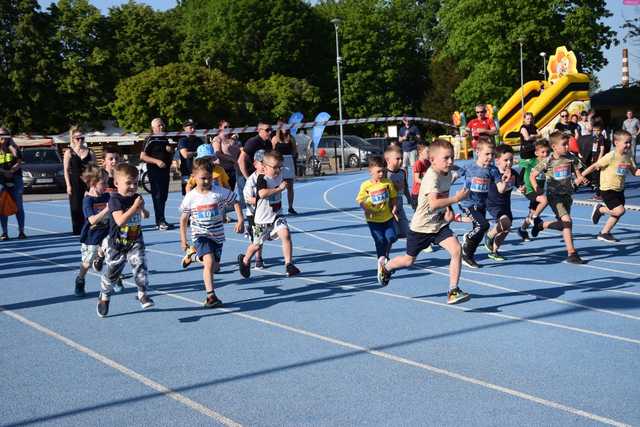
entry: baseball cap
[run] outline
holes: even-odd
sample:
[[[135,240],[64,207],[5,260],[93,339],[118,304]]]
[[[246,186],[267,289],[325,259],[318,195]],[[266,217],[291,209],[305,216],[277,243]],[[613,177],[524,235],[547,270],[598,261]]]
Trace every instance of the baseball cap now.
[[[254,161],[257,161],[262,162],[264,158],[265,152],[265,150],[261,149],[259,151],[258,149],[254,155]]]
[[[194,120],[190,118],[191,119],[187,119],[183,124],[183,128],[186,127],[190,126],[195,127],[196,125],[195,121]]]
[[[217,155],[216,157],[213,147],[209,144],[202,144],[197,148],[196,155],[196,159],[205,158],[210,158],[213,160],[217,159]]]

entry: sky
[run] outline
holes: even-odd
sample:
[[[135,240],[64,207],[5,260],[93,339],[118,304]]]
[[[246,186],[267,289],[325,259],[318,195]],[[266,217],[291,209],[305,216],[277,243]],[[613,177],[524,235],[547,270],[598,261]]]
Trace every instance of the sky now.
[[[636,42],[634,46],[629,45],[623,46],[622,43],[604,51],[604,56],[610,63],[597,74],[601,89],[604,90],[621,83],[621,78],[622,48],[626,46],[629,50],[629,59],[631,80],[640,80],[640,42]],[[612,17],[606,19],[604,22],[609,25],[612,29],[618,33],[618,39],[622,42],[623,32],[621,28],[625,19],[629,19],[640,16],[640,6],[634,6],[624,5],[622,0],[606,0],[608,9],[613,13]],[[176,0],[138,0],[139,2],[148,4],[158,10],[166,10],[176,6]],[[115,0],[90,0],[90,2],[101,10],[103,14],[107,14],[109,7],[125,3],[127,1]],[[48,6],[53,0],[39,0],[40,5],[44,8]],[[550,55],[554,52],[546,52]],[[314,4],[314,0],[309,1]],[[537,67],[541,68],[541,64]]]

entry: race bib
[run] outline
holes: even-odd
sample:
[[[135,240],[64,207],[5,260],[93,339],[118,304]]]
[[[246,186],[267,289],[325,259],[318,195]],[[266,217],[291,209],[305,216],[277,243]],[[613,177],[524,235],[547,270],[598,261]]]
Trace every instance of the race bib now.
[[[619,176],[624,176],[627,172],[630,166],[630,164],[628,163],[621,163],[623,162],[619,163],[617,167],[616,174]]]
[[[217,204],[211,204],[198,206],[193,210],[193,215],[194,219],[199,220],[208,220],[214,217],[219,215],[219,208]]]
[[[571,166],[568,164],[563,164],[565,165],[560,165],[553,168],[553,178],[556,180],[563,180],[567,179],[571,177]]]
[[[384,189],[375,190],[370,192],[369,194],[371,201],[371,203],[375,205],[385,203],[388,199],[388,193],[385,187]]]
[[[490,190],[489,189],[490,178],[474,177],[471,180],[469,189],[473,192],[486,193]]]
[[[599,144],[596,142],[595,141],[592,145],[592,152],[597,152],[598,150]]]

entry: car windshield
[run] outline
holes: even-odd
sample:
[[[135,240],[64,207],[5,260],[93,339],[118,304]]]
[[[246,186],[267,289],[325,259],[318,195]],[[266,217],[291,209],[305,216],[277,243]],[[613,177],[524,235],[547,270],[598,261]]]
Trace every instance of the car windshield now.
[[[52,149],[25,149],[22,153],[22,158],[24,163],[31,164],[60,164],[60,158],[56,150]]]

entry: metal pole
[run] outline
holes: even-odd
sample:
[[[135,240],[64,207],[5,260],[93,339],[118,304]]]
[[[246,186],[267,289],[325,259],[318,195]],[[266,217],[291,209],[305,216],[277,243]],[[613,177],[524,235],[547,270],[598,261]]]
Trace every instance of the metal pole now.
[[[547,81],[546,66],[546,52],[541,52],[540,55],[542,56],[543,60],[543,73],[545,83]]]
[[[341,77],[340,70],[341,58],[339,52],[339,43],[338,28],[342,19],[336,18],[330,21],[334,24],[335,31],[336,45],[336,56],[337,72],[339,113],[339,118],[340,122],[339,129],[340,136],[341,154],[341,168],[343,172],[345,167],[344,148],[344,140],[342,120],[342,113],[341,90]]]
[[[522,117],[524,118],[525,111],[524,110],[524,91],[523,84],[524,86],[523,71],[523,40],[524,42],[523,38],[519,39],[520,49],[520,72],[521,94],[521,105]]]

